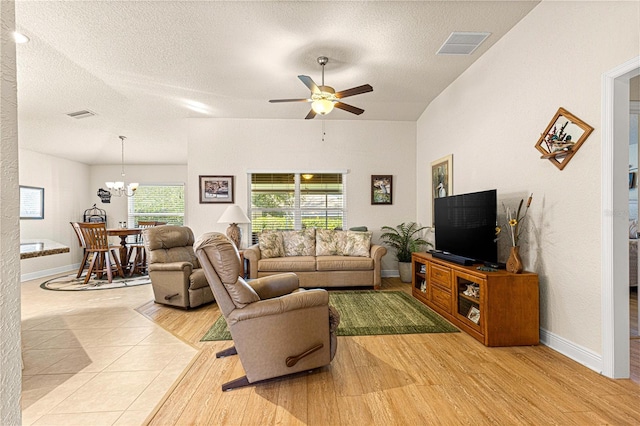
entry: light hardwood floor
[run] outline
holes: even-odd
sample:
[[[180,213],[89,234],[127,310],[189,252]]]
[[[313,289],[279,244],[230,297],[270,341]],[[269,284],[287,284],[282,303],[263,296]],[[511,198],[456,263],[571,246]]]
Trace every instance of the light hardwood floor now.
[[[138,308],[138,312],[185,341],[202,350],[148,420],[150,425],[262,425],[285,424],[329,425],[482,424],[561,424],[565,425],[608,424],[625,425],[640,424],[640,384],[633,381],[608,379],[544,346],[503,348],[487,348],[464,333],[339,337],[337,356],[330,365],[313,372],[275,380],[224,393],[220,389],[221,384],[245,374],[237,356],[215,359],[215,352],[230,346],[231,342],[199,342],[200,338],[220,314],[215,304],[187,312],[149,303]],[[410,286],[392,278],[383,280],[383,290],[410,291]]]

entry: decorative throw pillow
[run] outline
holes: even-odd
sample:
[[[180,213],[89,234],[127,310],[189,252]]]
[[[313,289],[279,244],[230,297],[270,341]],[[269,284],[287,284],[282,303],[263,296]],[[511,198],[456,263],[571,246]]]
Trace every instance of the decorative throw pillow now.
[[[267,230],[260,233],[259,236],[259,246],[261,254],[261,258],[267,258],[284,257],[284,249],[282,231],[271,231]]]
[[[347,231],[347,235],[346,246],[345,250],[344,255],[350,256],[369,257],[370,253],[370,248],[371,242],[372,232],[367,232]]]
[[[638,225],[637,220],[630,220],[629,225],[629,238],[632,239],[637,239],[638,237]]]
[[[345,253],[347,237],[347,231],[334,230],[316,229],[316,256],[327,256],[331,255],[336,256],[341,256]]]
[[[297,231],[282,231],[284,250],[284,256],[315,256],[316,251],[315,242],[316,237],[314,228]]]

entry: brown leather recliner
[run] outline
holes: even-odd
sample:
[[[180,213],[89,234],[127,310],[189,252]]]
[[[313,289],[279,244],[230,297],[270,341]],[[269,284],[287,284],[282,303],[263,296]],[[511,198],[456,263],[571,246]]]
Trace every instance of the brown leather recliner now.
[[[193,308],[214,301],[213,294],[193,249],[194,235],[190,228],[183,226],[166,225],[147,228],[142,231],[149,264],[148,270],[154,293],[155,302],[183,308]]]
[[[278,274],[253,280],[248,283],[240,276],[242,269],[237,249],[224,234],[213,232],[202,235],[193,246],[232,336],[234,347],[218,353],[217,357],[238,354],[245,370],[246,376],[221,385],[224,391],[268,379],[328,365],[334,357],[337,346],[337,339],[334,332],[339,322],[339,313],[329,306],[329,297],[327,291],[322,289],[303,290],[299,289],[297,276],[293,273]]]

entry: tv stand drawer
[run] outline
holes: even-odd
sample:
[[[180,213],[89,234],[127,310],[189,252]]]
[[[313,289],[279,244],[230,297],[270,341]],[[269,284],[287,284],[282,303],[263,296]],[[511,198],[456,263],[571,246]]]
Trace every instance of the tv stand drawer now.
[[[432,303],[433,303],[446,312],[451,314],[452,300],[452,296],[450,292],[444,290],[436,286],[432,286],[431,291],[430,298]]]
[[[433,284],[435,284],[450,290],[451,288],[451,269],[432,263],[429,269],[429,281]]]

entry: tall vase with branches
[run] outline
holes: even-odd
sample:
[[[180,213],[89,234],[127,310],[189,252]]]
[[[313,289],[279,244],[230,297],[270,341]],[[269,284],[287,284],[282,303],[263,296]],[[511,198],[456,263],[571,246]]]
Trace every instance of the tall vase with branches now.
[[[422,238],[422,231],[430,228],[426,226],[420,227],[416,222],[409,222],[407,223],[402,223],[396,227],[384,226],[381,228],[383,232],[381,239],[386,246],[394,249],[396,258],[399,263],[399,269],[402,282],[411,282],[410,264],[412,253],[420,250],[425,247],[431,247],[431,243]],[[407,267],[408,263],[408,274],[406,273]]]

